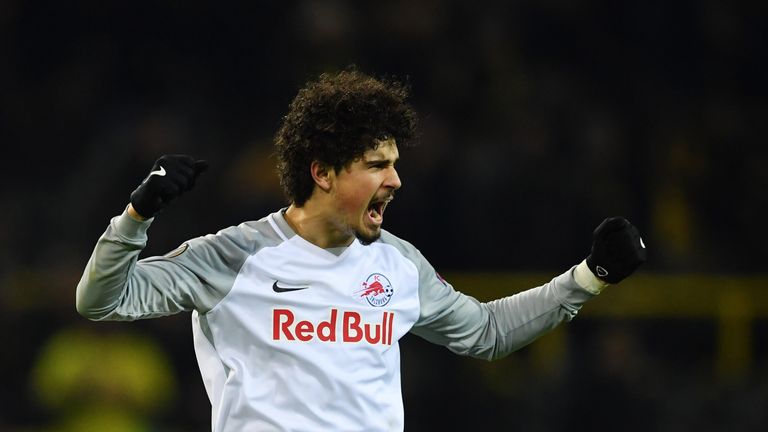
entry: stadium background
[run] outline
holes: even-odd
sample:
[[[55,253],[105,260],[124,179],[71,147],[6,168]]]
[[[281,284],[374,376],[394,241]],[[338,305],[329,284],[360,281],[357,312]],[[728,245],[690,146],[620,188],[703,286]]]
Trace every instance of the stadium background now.
[[[423,124],[421,146],[403,152],[399,170],[405,185],[388,211],[386,228],[414,243],[456,287],[485,300],[543,282],[586,256],[594,227],[607,215],[625,215],[639,227],[649,248],[649,261],[640,274],[588,304],[576,320],[509,358],[493,363],[461,358],[410,336],[402,342],[406,429],[571,430],[762,430],[768,422],[768,304],[764,259],[766,199],[766,4],[758,2],[679,1],[622,2],[545,0],[512,2],[356,1],[245,2],[204,6],[175,2],[29,2],[2,0],[0,6],[0,138],[2,145],[0,240],[0,324],[2,330],[0,430],[202,431],[209,427],[209,407],[193,354],[188,315],[135,323],[93,324],[75,314],[74,289],[94,243],[160,153],[191,153],[213,164],[194,192],[175,203],[152,226],[147,254],[163,254],[188,238],[261,216],[283,205],[270,154],[271,138],[297,89],[310,77],[354,63],[364,72],[408,77]]]

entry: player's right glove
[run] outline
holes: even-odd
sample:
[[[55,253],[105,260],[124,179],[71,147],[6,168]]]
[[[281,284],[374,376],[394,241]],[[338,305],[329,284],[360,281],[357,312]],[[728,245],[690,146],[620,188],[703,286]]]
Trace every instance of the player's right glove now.
[[[647,255],[645,246],[640,236],[638,229],[627,220],[621,217],[606,218],[593,232],[593,243],[590,255],[586,259],[587,265],[594,275],[607,283],[614,284],[619,282],[630,275],[642,264],[646,261]]]
[[[204,160],[197,160],[187,155],[164,155],[156,161],[150,173],[132,193],[130,197],[131,204],[136,212],[144,218],[152,218],[172,200],[187,191],[191,190],[197,177],[208,168],[208,162]]]

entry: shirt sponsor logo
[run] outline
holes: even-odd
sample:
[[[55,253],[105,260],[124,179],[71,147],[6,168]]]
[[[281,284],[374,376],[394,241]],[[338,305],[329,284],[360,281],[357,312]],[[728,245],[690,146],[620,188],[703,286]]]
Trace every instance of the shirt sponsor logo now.
[[[394,292],[394,290],[388,278],[382,274],[378,273],[372,273],[362,284],[362,288],[355,291],[353,295],[357,300],[364,299],[372,306],[377,307],[382,307],[388,304]]]
[[[360,313],[355,311],[340,311],[334,308],[330,312],[329,319],[318,322],[313,322],[306,320],[297,320],[293,311],[289,309],[273,309],[273,340],[278,341],[282,340],[307,342],[315,340],[332,343],[339,341],[347,343],[367,343],[373,345],[392,345],[394,312],[386,311],[382,313],[381,321],[372,323],[364,322]]]

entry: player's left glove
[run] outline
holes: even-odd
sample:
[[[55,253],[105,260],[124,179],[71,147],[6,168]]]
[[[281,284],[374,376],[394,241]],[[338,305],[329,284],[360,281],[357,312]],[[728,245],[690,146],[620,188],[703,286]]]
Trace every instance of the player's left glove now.
[[[590,255],[586,259],[587,265],[594,275],[607,283],[614,284],[619,282],[630,275],[642,264],[646,261],[647,255],[645,246],[640,236],[638,229],[627,220],[621,217],[606,218],[593,232],[593,243]]]

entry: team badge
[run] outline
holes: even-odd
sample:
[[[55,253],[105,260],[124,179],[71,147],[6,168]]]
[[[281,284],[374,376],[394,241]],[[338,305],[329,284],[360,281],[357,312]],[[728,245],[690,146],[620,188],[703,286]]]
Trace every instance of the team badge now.
[[[173,258],[177,257],[183,253],[188,249],[189,245],[188,243],[183,243],[182,245],[164,255],[165,258]]]
[[[364,299],[369,305],[376,307],[384,307],[390,300],[394,291],[392,286],[387,277],[379,273],[373,273],[362,283],[362,287],[354,292],[353,295],[359,301]]]
[[[448,285],[448,284],[444,278],[437,272],[435,272],[435,274],[438,279],[443,285],[447,287]]]

